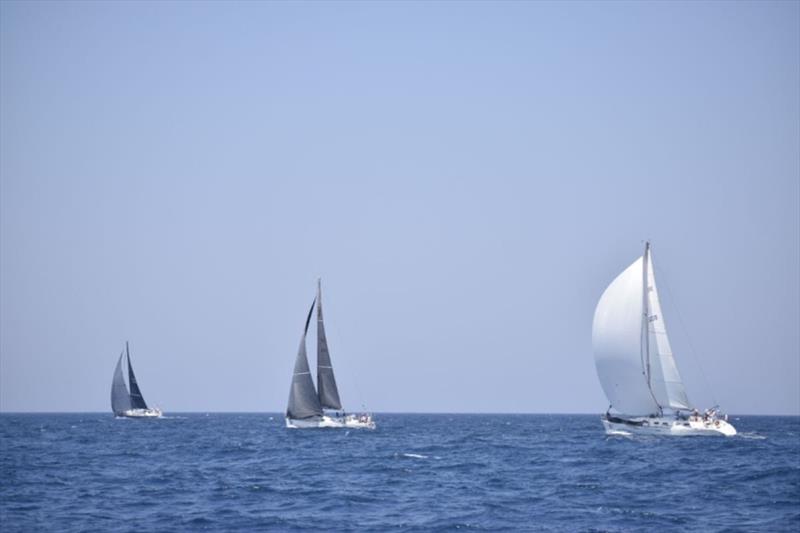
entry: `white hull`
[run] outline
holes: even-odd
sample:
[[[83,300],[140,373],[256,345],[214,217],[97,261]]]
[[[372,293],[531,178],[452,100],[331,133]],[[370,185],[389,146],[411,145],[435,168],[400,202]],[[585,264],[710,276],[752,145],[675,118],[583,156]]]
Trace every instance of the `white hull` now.
[[[683,419],[668,416],[662,417],[636,417],[623,419],[619,417],[608,418],[604,415],[601,419],[607,434],[612,435],[641,434],[654,435],[689,436],[733,436],[737,433],[735,428],[724,419],[693,416]]]
[[[296,419],[286,418],[286,427],[293,429],[324,428],[341,428],[364,429],[375,429],[376,425],[371,415],[348,415],[344,417],[333,417],[325,415],[321,417],[316,417],[308,419]]]
[[[362,429],[375,429],[376,425],[371,415],[366,414],[364,415],[348,415],[345,419],[345,427],[349,428]]]
[[[129,418],[158,418],[162,417],[162,411],[158,408],[151,408],[149,409],[131,409],[123,412],[121,416]]]

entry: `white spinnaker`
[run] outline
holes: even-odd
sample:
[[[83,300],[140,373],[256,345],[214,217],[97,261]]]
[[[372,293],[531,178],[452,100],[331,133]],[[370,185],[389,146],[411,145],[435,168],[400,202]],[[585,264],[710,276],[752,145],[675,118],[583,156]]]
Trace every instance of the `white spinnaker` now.
[[[648,256],[648,300],[649,324],[648,329],[650,353],[651,377],[651,386],[658,403],[663,407],[669,407],[673,409],[691,409],[691,405],[688,399],[685,388],[673,356],[665,325],[659,300],[652,261],[652,251]]]
[[[601,297],[596,308],[593,323],[592,339],[597,372],[602,387],[610,403],[618,412],[629,415],[645,415],[657,413],[659,408],[648,386],[643,365],[642,343],[643,305],[643,259],[639,258],[617,277],[607,288]]]

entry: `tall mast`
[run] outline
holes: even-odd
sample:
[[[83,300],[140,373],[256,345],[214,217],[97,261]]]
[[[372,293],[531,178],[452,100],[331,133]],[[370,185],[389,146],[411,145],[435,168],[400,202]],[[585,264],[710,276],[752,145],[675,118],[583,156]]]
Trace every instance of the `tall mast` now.
[[[321,303],[321,278],[318,278],[317,289],[317,318],[318,322],[322,320]]]
[[[646,375],[648,388],[652,389],[651,384],[649,337],[648,280],[648,260],[650,243],[646,240],[643,258],[643,293],[642,314],[642,341]]]
[[[131,367],[129,351],[129,341],[126,340],[125,347],[125,354],[127,365],[129,370],[128,375],[128,387],[129,395],[131,391],[130,376],[130,369]]]
[[[650,250],[650,244],[648,240],[645,243],[645,251],[643,257],[643,321],[642,332],[643,340],[642,340],[646,371],[647,385],[653,399],[658,407],[660,414],[662,411],[662,407],[658,401],[652,389],[650,348],[649,337],[650,318],[649,305],[649,285],[648,270]]]
[[[320,383],[320,360],[322,348],[324,347],[327,352],[327,341],[324,331],[321,296],[321,278],[318,278],[317,283],[317,292],[316,296],[317,308],[317,384],[318,394],[323,386]],[[324,363],[332,370],[331,362],[327,361]]]

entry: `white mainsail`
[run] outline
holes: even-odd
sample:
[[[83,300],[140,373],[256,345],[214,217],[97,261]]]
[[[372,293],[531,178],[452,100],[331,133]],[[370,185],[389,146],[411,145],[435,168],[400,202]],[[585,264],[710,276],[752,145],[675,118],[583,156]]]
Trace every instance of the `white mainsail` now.
[[[647,254],[648,306],[648,317],[649,325],[648,329],[651,366],[651,386],[656,399],[661,406],[677,410],[681,409],[688,410],[691,406],[675,360],[673,356],[661,308],[656,284],[651,251]]]
[[[672,353],[662,314],[653,272],[652,261],[648,242],[644,254],[619,275],[608,287],[601,297],[595,311],[592,336],[596,366],[601,384],[612,406],[621,413],[629,415],[642,415],[659,414],[664,407],[675,409],[691,409],[690,404]]]

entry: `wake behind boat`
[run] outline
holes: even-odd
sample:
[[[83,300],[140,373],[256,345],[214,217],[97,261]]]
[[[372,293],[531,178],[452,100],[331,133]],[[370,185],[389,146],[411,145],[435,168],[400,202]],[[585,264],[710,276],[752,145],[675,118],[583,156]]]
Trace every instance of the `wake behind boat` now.
[[[720,416],[716,407],[701,413],[690,403],[672,352],[663,318],[653,268],[649,241],[643,255],[618,276],[607,288],[599,300],[594,316],[592,338],[597,373],[603,389],[611,405],[601,420],[608,434],[639,433],[673,435],[736,435],[736,429],[727,422],[727,416]]]
[[[125,350],[121,353],[116,366],[112,382],[111,397],[112,410],[117,417],[142,418],[158,418],[162,416],[162,412],[158,407],[148,408],[137,382],[130,360],[128,341],[126,341]],[[123,359],[127,359],[128,379],[130,390],[126,384],[122,368]]]
[[[371,414],[348,415],[344,413],[332,367],[323,320],[321,296],[321,283],[318,279],[317,294],[309,310],[295,364],[286,415],[286,428],[360,428],[375,429],[375,424]],[[312,379],[306,353],[306,336],[315,304],[317,309],[317,385],[316,390]],[[337,411],[341,414],[325,412],[325,409]]]

